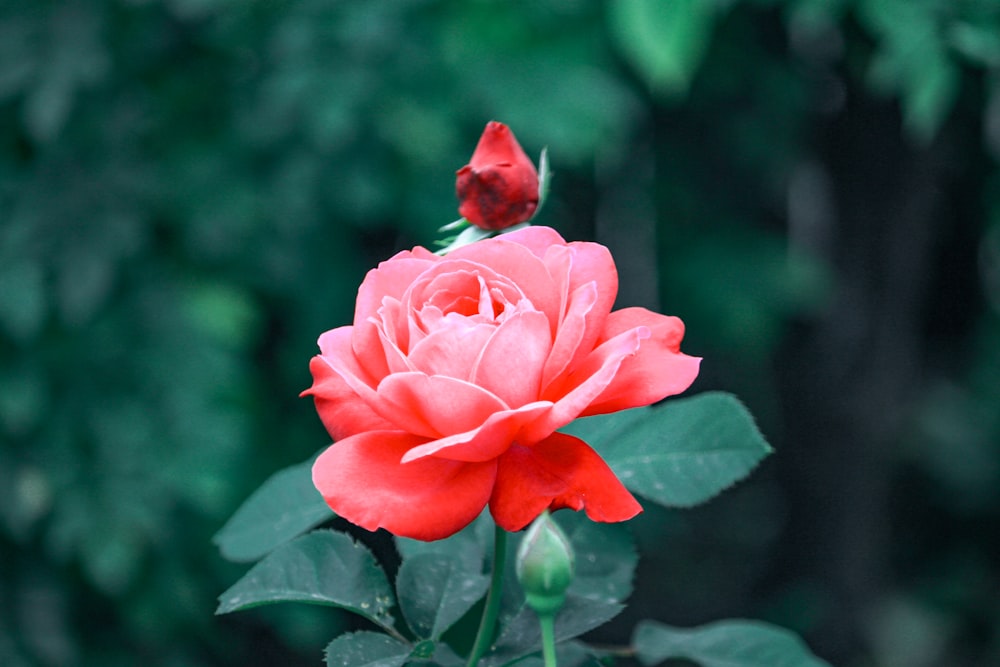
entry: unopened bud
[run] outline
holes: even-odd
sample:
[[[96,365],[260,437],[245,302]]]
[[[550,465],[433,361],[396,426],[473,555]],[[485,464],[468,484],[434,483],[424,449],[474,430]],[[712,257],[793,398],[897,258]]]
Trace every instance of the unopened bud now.
[[[572,582],[574,574],[574,554],[569,540],[546,510],[528,528],[519,547],[516,562],[516,573],[526,596],[527,604],[539,615],[552,615],[562,607],[565,599],[565,592]]]
[[[539,203],[539,173],[507,126],[493,120],[486,127],[468,164],[456,173],[456,193],[460,203],[459,213],[473,225],[486,230],[502,230],[526,221],[534,215]]]

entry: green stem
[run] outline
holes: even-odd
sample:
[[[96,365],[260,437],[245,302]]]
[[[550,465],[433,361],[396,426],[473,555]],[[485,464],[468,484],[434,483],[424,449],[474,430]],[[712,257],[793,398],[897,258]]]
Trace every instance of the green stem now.
[[[544,661],[544,667],[557,667],[554,627],[555,613],[539,615],[541,631],[542,648]]]
[[[467,667],[475,667],[482,656],[488,649],[493,639],[500,607],[503,577],[506,565],[506,550],[507,534],[501,527],[496,526],[494,540],[494,551],[490,586],[487,596],[485,606],[474,644],[467,663]]]

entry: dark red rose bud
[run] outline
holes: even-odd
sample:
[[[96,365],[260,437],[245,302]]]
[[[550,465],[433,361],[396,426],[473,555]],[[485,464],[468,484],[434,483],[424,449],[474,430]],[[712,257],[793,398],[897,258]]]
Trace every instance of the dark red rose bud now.
[[[457,171],[456,192],[460,202],[459,213],[473,224],[483,229],[500,230],[530,219],[538,206],[539,192],[539,178],[535,167],[523,150],[508,127],[500,122],[492,121],[487,124],[469,163]]]

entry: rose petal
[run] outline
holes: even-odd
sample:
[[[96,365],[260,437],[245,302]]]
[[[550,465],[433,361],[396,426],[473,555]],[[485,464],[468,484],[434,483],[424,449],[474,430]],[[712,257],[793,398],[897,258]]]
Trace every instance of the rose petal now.
[[[354,392],[372,408],[377,402],[377,396],[373,387],[377,384],[377,379],[372,378],[358,363],[353,351],[352,344],[353,326],[345,326],[325,332],[321,335],[318,342],[321,351],[320,358],[334,370]]]
[[[544,313],[549,318],[553,332],[560,316],[561,305],[559,299],[559,292],[543,263],[526,246],[506,240],[514,234],[506,234],[498,237],[481,241],[459,248],[448,255],[449,260],[465,260],[480,266],[484,276],[492,274],[498,276],[497,282],[515,285],[526,297],[535,309]]]
[[[474,371],[476,362],[496,328],[494,325],[480,324],[472,324],[466,318],[449,317],[440,319],[439,328],[428,335],[411,349],[408,360],[413,369],[429,375],[442,375],[465,381],[469,381]]]
[[[539,259],[544,257],[549,248],[556,246],[566,246],[566,241],[557,231],[549,227],[535,225],[504,233],[501,238],[505,241],[518,244],[526,248]]]
[[[470,159],[469,166],[478,169],[499,163],[517,165],[534,171],[534,166],[514,136],[509,127],[498,121],[489,121],[485,128]]]
[[[481,356],[477,361],[472,378],[473,383],[491,392],[513,408],[538,400],[541,386],[542,371],[550,352],[552,344],[549,321],[542,313],[535,311],[523,311],[510,316],[497,327],[492,336],[483,348]]]
[[[492,322],[498,313],[494,298],[504,303],[519,303],[528,298],[516,285],[487,266],[460,259],[449,259],[423,275],[404,294],[400,307],[403,314],[392,326],[395,331],[394,340],[405,353],[427,336],[434,317],[422,317],[425,312],[429,315],[456,316],[465,316],[478,323]]]
[[[316,408],[322,422],[333,439],[340,440],[349,436],[366,431],[392,428],[391,424],[376,414],[343,380],[321,356],[314,356],[310,362],[310,370],[314,379],[312,387],[302,392],[302,396],[310,395],[314,397]]]
[[[446,537],[462,529],[478,516],[488,500],[496,474],[496,462],[464,463],[432,458],[403,464],[399,461],[408,449],[425,441],[421,437],[396,431],[371,431],[352,436],[331,446],[320,455],[313,467],[313,482],[333,511],[347,520],[368,530],[383,528],[398,536],[430,541]]]
[[[636,354],[623,361],[614,379],[582,414],[582,416],[601,414],[652,404],[668,396],[683,392],[691,385],[697,376],[701,359],[680,353],[680,343],[684,334],[684,324],[679,318],[661,315],[642,308],[627,308],[611,313],[606,323],[604,337],[614,337],[625,331],[643,328],[650,330],[652,335],[649,339],[643,340]]]
[[[567,424],[580,415],[612,382],[623,360],[638,350],[643,337],[650,335],[648,330],[638,328],[620,334],[603,343],[590,354],[579,367],[573,369],[564,380],[546,388],[540,399],[554,402],[552,410],[522,431],[523,444],[531,444],[544,439],[557,429]]]
[[[456,193],[461,202],[458,210],[461,216],[478,227],[490,230],[500,230],[530,219],[538,206],[538,176],[529,161],[528,168],[508,163],[498,163],[478,168],[467,165],[456,173]]]
[[[413,448],[402,459],[406,462],[430,456],[454,460],[474,462],[489,460],[500,456],[517,440],[524,426],[544,415],[553,405],[549,402],[536,402],[516,409],[493,414],[478,428],[462,433],[435,440]]]
[[[564,303],[568,303],[571,296],[582,286],[594,282],[596,287],[596,301],[584,317],[584,329],[576,354],[569,364],[570,368],[579,363],[596,344],[605,326],[605,321],[614,304],[618,289],[618,275],[613,258],[606,247],[597,243],[576,242],[563,246],[554,246],[547,250],[544,261],[555,283],[560,286]]]
[[[386,372],[377,377],[383,378],[393,373],[407,372],[417,370],[406,355],[402,352],[388,333],[378,327],[378,340],[380,344],[380,348],[371,348],[369,355],[381,357],[386,367]],[[364,365],[366,369],[372,366],[364,363],[364,358],[359,356],[359,362]]]
[[[570,296],[566,312],[558,328],[551,352],[543,370],[541,388],[546,388],[568,368],[577,356],[586,330],[586,317],[598,300],[596,283],[592,282],[581,286]]]
[[[436,439],[442,437],[466,432],[479,427],[492,415],[510,409],[499,398],[480,387],[457,379],[438,375],[430,376],[417,372],[392,374],[382,381],[378,388],[379,404],[371,406],[376,412],[405,431]]]
[[[530,448],[516,445],[500,458],[493,492],[489,501],[490,510],[497,524],[508,531],[520,530],[533,520],[546,508],[584,510],[593,521],[614,522],[630,519],[643,509],[595,451],[580,439],[561,433],[555,433]]]
[[[441,261],[440,257],[434,255],[419,247],[411,251],[402,251],[388,260],[380,263],[378,267],[369,271],[359,288],[357,297],[354,324],[358,325],[370,318],[377,318],[377,311],[381,306],[384,297],[388,296],[399,299],[422,273]]]

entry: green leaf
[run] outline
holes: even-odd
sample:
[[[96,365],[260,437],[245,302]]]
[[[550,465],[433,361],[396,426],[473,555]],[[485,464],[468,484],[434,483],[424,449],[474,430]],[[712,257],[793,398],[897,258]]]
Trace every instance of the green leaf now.
[[[642,665],[653,666],[671,658],[681,658],[694,661],[703,667],[829,667],[829,664],[813,655],[801,639],[788,630],[759,621],[727,620],[688,629],[677,628],[650,621],[641,622],[634,631],[633,644]]]
[[[654,91],[671,95],[685,94],[696,70],[703,58],[711,37],[716,3],[709,0],[616,0],[610,4],[610,21],[617,46]]]
[[[484,596],[489,585],[489,576],[466,571],[458,559],[443,554],[425,553],[404,560],[399,571],[396,584],[400,607],[409,625],[419,637],[436,639],[456,622]]]
[[[415,660],[422,667],[463,667],[467,661],[455,653],[450,646],[442,642],[436,642],[429,640],[424,640],[416,644],[410,655],[411,665]]]
[[[461,565],[461,570],[467,573],[484,574],[485,559],[487,552],[492,552],[494,524],[488,512],[484,513],[468,526],[450,537],[432,542],[427,542],[399,537],[395,538],[397,549],[404,560],[424,554],[441,554],[457,560]]]
[[[339,636],[328,645],[325,652],[327,667],[402,667],[410,656],[411,647],[405,643],[380,633],[363,631]]]
[[[322,530],[310,533],[281,546],[255,566],[240,580],[220,596],[219,614],[246,609],[265,604],[293,601],[336,606],[356,613],[388,629],[394,625],[388,610],[394,605],[393,594],[384,573],[369,550],[343,533]]]
[[[313,485],[311,475],[312,460],[290,467],[275,473],[244,502],[213,539],[226,559],[238,562],[248,562],[258,560],[279,546],[333,517],[333,514]]]
[[[629,528],[622,524],[594,523],[582,513],[561,511],[552,515],[572,543],[575,554],[576,570],[574,579],[569,589],[570,594],[605,602],[620,602],[629,596],[632,590],[632,581],[638,558]]]
[[[463,246],[468,245],[480,240],[487,238],[493,234],[490,230],[486,230],[475,226],[469,226],[462,230],[447,246],[434,252],[438,255],[444,255]]]
[[[671,401],[658,406],[641,408],[577,420],[562,430],[583,439],[598,451],[628,489],[658,503],[670,507],[689,507],[708,500],[747,475],[771,450],[745,407],[732,395],[711,391],[695,397]]]
[[[540,628],[537,615],[529,608],[523,607],[521,611],[505,626],[493,650],[481,663],[486,667],[497,667],[540,650],[541,640]],[[624,609],[623,605],[584,598],[569,593],[565,604],[556,617],[555,626],[555,638],[558,643],[578,636],[609,621]]]
[[[422,641],[413,646],[405,642],[377,632],[362,631],[342,635],[330,642],[325,651],[327,667],[399,667],[407,663],[423,665],[425,667],[460,667],[466,663],[445,644],[428,641]]]
[[[547,147],[542,149],[539,160],[538,166],[539,188],[537,208],[533,216],[537,216],[543,207],[548,196],[551,184],[552,173],[550,167],[548,157],[548,152]]]

